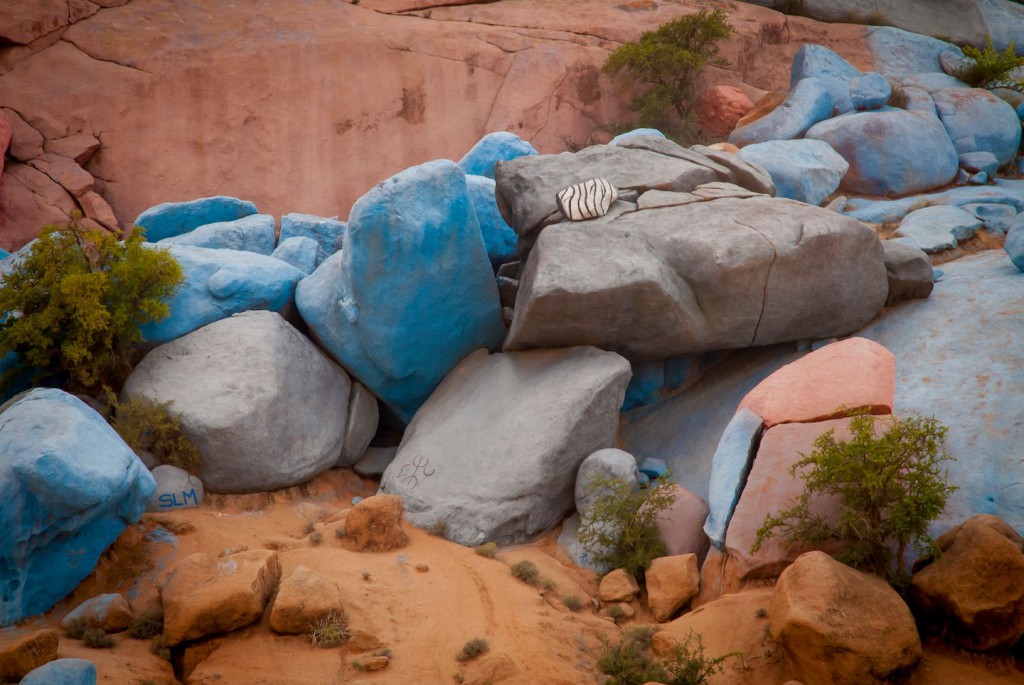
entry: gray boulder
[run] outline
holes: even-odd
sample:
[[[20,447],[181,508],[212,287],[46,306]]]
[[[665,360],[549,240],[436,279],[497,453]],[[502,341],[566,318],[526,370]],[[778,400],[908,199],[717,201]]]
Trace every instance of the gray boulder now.
[[[329,360],[313,343],[273,312],[251,311],[218,321],[152,351],[136,368],[123,387],[124,399],[145,398],[158,403],[170,402],[173,410],[182,413],[182,431],[195,443],[204,460],[198,474],[208,489],[217,492],[265,491],[299,484],[336,464],[343,445],[351,381],[342,369]]]
[[[627,482],[637,483],[638,468],[635,458],[628,453],[616,448],[608,448],[598,450],[586,458],[581,464],[576,477],[575,490],[575,500],[577,512],[585,512],[589,510],[594,501],[601,493],[594,490],[593,480],[598,479],[604,479]]]
[[[930,259],[923,250],[897,241],[883,241],[884,259],[889,286],[889,292],[885,306],[891,306],[911,299],[926,298],[931,294],[934,284],[934,277]]]
[[[379,492],[401,495],[407,520],[420,527],[443,526],[446,538],[465,545],[518,542],[557,523],[573,506],[577,469],[588,455],[613,444],[620,408],[630,375],[629,363],[617,354],[586,347],[491,355],[480,349],[464,359],[452,370],[416,415],[406,431],[397,454],[383,475]]]
[[[166,511],[185,508],[197,508],[202,504],[205,494],[205,490],[202,482],[197,476],[193,475],[182,469],[172,465],[160,465],[151,470],[156,483],[157,487],[146,508],[146,512],[153,512]]]
[[[379,409],[376,397],[364,386],[358,382],[353,382],[348,407],[348,417],[346,423],[344,441],[341,453],[337,466],[342,468],[354,465],[364,453],[377,430],[379,419]]]
[[[633,359],[659,359],[711,350],[732,349],[792,340],[825,338],[849,334],[869,322],[886,301],[887,284],[881,243],[871,228],[823,209],[784,199],[757,196],[745,199],[727,198],[607,216],[581,225],[557,224],[542,231],[526,265],[506,346],[507,350],[592,345],[619,352]]]

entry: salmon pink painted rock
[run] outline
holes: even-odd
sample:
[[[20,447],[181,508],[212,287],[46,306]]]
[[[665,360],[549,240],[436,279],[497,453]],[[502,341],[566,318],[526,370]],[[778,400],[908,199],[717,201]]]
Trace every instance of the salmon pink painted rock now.
[[[736,127],[738,120],[749,112],[754,106],[749,97],[741,90],[735,86],[720,85],[705,89],[699,94],[697,105],[698,123],[703,130],[715,136],[726,136]]]
[[[864,408],[874,414],[891,414],[895,392],[895,356],[883,346],[863,338],[851,338],[825,346],[778,370],[753,389],[741,402],[740,409],[750,409],[762,418],[767,428],[784,423],[821,421]],[[839,407],[845,407],[847,411],[841,412]]]

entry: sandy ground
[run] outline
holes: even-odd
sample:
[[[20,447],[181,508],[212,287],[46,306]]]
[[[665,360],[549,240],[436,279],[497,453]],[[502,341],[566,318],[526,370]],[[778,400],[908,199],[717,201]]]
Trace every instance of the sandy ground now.
[[[341,588],[350,629],[368,636],[369,650],[359,651],[352,645],[331,649],[314,648],[305,636],[278,636],[268,629],[269,610],[261,622],[230,634],[206,640],[176,654],[177,677],[169,664],[151,653],[148,642],[122,636],[114,649],[96,650],[62,637],[58,655],[90,659],[97,665],[100,683],[115,685],[173,684],[202,685],[332,685],[336,683],[412,684],[487,683],[572,685],[604,682],[594,666],[606,640],[616,641],[623,630],[653,622],[641,599],[632,603],[637,615],[617,626],[592,607],[597,585],[593,574],[573,566],[548,535],[531,545],[503,548],[493,560],[408,525],[409,546],[390,552],[372,554],[347,551],[335,536],[332,516],[349,507],[352,496],[373,494],[375,483],[335,470],[304,486],[279,492],[241,496],[209,495],[202,508],[147,516],[107,553],[95,573],[51,613],[0,633],[0,645],[42,626],[58,626],[61,617],[81,601],[102,592],[121,591],[138,611],[157,606],[159,586],[178,560],[198,551],[210,554],[268,547],[278,549],[284,577],[300,563],[335,581]],[[676,626],[701,633],[707,655],[742,652],[727,662],[725,672],[712,678],[712,685],[780,685],[787,680],[783,656],[767,634],[767,621],[756,610],[767,607],[771,588],[755,588],[714,601],[689,614]],[[941,647],[929,647],[913,685],[1024,684],[1024,676],[1007,663],[975,660]],[[555,588],[543,591],[512,578],[509,565],[530,558]],[[380,647],[390,649],[391,661],[387,669],[367,673],[351,665]],[[465,642],[477,637],[487,640],[491,651],[466,665],[455,659]],[[566,595],[578,595],[585,607],[573,613],[561,601]],[[310,531],[321,534],[319,544],[312,543]]]

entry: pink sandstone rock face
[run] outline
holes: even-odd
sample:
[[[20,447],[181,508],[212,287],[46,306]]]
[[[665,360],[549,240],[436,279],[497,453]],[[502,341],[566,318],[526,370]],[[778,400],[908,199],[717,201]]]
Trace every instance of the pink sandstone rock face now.
[[[814,440],[833,428],[838,439],[849,438],[849,419],[838,419],[813,423],[780,425],[766,431],[763,436],[747,482],[728,527],[725,544],[725,551],[728,557],[726,564],[726,575],[741,580],[775,577],[802,553],[811,549],[804,545],[789,546],[785,539],[777,536],[766,541],[755,554],[751,552],[758,529],[763,525],[767,515],[776,514],[791,506],[805,488],[799,471],[795,476],[790,473],[791,466],[813,450]],[[835,500],[830,497],[819,497],[811,501],[811,511],[829,518],[835,514]],[[822,547],[826,551],[832,552],[833,548]]]
[[[662,539],[666,546],[668,555],[695,554],[702,561],[709,547],[709,540],[702,528],[709,512],[708,504],[698,496],[677,484],[673,484],[675,499],[673,505],[658,517],[657,523]]]
[[[733,86],[718,85],[702,90],[698,98],[697,107],[698,124],[706,132],[715,136],[726,137],[736,126],[736,122],[753,108],[753,102],[743,91]]]
[[[882,346],[865,338],[851,338],[827,345],[778,370],[755,387],[740,403],[739,409],[749,409],[763,418],[766,428],[785,423],[820,421],[864,409],[873,414],[888,414],[892,412],[895,390],[895,356]],[[838,411],[844,406],[848,412]]]
[[[11,141],[12,133],[12,126],[6,114],[0,110],[0,183],[2,183],[2,175],[4,167],[4,161],[7,149]]]
[[[422,0],[309,0],[303,3],[148,0],[71,1],[35,0],[7,0],[2,11],[19,17],[9,41],[20,46],[0,48],[0,88],[5,102],[49,141],[81,134],[95,136],[103,145],[84,166],[97,180],[95,191],[112,207],[119,223],[127,227],[141,211],[153,205],[222,193],[254,201],[261,211],[277,216],[296,211],[345,218],[353,202],[376,183],[409,166],[440,157],[458,159],[485,133],[509,129],[544,153],[601,139],[633,116],[625,108],[632,94],[621,84],[612,84],[599,68],[618,45],[704,3],[601,3],[594,0],[506,0],[485,4],[426,3]],[[790,61],[802,42],[815,42],[833,48],[862,70],[873,67],[862,26],[827,25],[752,5],[722,2],[736,31],[720,51],[732,66],[708,70],[701,86],[733,85],[754,99],[767,90],[788,87]],[[0,245],[10,248],[32,235],[28,220],[9,208],[0,214]],[[21,195],[18,204],[43,202]]]

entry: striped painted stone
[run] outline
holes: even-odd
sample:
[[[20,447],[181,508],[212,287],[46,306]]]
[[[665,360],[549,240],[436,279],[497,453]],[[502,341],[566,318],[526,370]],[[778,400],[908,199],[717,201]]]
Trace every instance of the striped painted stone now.
[[[556,201],[560,210],[570,221],[581,221],[601,217],[607,213],[611,205],[618,198],[618,191],[609,181],[603,178],[594,178],[569,186],[556,194]]]

